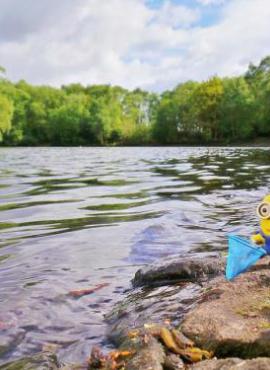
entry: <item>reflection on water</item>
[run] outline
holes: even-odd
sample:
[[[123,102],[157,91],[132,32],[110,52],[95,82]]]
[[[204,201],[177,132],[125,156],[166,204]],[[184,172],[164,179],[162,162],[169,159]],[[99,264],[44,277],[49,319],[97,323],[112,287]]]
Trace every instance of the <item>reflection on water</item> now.
[[[56,347],[61,358],[67,361],[81,360],[88,355],[90,346],[94,343],[104,341],[104,326],[103,316],[122,296],[134,272],[140,265],[168,255],[226,249],[225,233],[233,231],[248,236],[257,225],[255,210],[256,204],[268,190],[270,177],[270,153],[268,149],[196,148],[22,148],[7,149],[1,148],[0,153],[0,315],[0,343],[5,349],[0,362],[23,355],[32,353],[52,344]],[[66,294],[71,290],[90,288],[101,283],[110,285],[90,295],[75,299]]]

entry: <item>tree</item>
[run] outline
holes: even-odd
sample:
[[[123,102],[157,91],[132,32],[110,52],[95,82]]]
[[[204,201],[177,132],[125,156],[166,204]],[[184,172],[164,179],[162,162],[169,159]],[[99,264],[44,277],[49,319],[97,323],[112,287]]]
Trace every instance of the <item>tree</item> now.
[[[255,131],[257,135],[265,136],[270,134],[270,56],[268,56],[260,62],[258,66],[251,64],[250,65],[245,77],[254,95],[254,112],[256,112],[255,117]]]
[[[19,144],[23,140],[24,130],[26,126],[26,107],[29,101],[30,96],[19,88],[18,88],[16,84],[13,84],[9,81],[3,78],[0,82],[0,93],[7,97],[9,101],[13,104],[12,126],[8,133],[5,134],[4,140],[6,144],[13,145]]]
[[[196,141],[199,131],[195,109],[194,95],[196,90],[199,85],[197,82],[189,81],[188,82],[178,85],[174,91],[173,99],[178,107],[178,119],[177,130],[179,133],[179,138],[180,142],[185,142]]]
[[[227,141],[244,140],[250,138],[254,129],[254,98],[250,88],[246,81],[242,76],[237,78],[227,78],[222,81],[224,92],[220,104],[220,126],[219,130],[221,139],[226,139]]]
[[[70,94],[65,100],[62,105],[59,106],[49,112],[50,132],[50,142],[56,145],[77,145],[82,143],[81,136],[80,138],[81,127],[85,121],[89,120],[88,103],[88,97],[83,94],[78,95],[74,94]]]
[[[194,107],[196,110],[196,115],[198,122],[198,127],[206,141],[216,141],[219,139],[220,129],[219,125],[220,121],[220,112],[219,108],[220,104],[223,94],[223,87],[222,80],[217,77],[213,77],[207,81],[200,84],[197,88],[194,93]]]
[[[190,81],[180,84],[170,91],[166,91],[161,95],[148,92],[138,88],[130,91],[119,86],[101,85],[84,86],[78,83],[63,86],[59,89],[48,86],[33,86],[24,81],[13,83],[6,78],[4,68],[0,67],[0,140],[3,144],[14,145],[82,145],[97,144],[101,145],[116,144],[148,144],[153,142],[164,144],[186,144],[214,142],[218,143],[249,140],[261,136],[265,137],[270,136],[270,56],[266,56],[258,65],[250,64],[247,72],[244,76],[222,79],[215,77],[201,83]]]
[[[248,82],[252,84],[264,80],[268,80],[270,76],[270,56],[268,56],[261,60],[261,61],[258,66],[255,65],[251,63],[249,65],[248,71],[246,72],[245,77]]]
[[[0,143],[3,139],[3,136],[11,129],[13,112],[13,104],[8,98],[1,94],[0,95]]]
[[[4,75],[6,71],[5,68],[4,69],[1,65],[0,67],[0,76],[3,75]],[[2,77],[0,77],[0,78],[1,78]]]
[[[154,134],[154,138],[160,143],[165,144],[172,144],[178,142],[178,133],[179,115],[178,108],[171,96],[164,95],[161,100],[158,110],[157,115],[157,120],[153,130]]]

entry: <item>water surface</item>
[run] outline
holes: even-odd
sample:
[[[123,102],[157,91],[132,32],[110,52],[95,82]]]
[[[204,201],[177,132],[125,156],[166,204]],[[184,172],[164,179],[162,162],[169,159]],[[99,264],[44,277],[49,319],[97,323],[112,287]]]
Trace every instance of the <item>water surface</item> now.
[[[234,232],[248,236],[255,230],[258,224],[255,213],[256,205],[268,190],[270,182],[270,153],[269,149],[239,148],[155,148],[0,148],[0,346],[4,343],[6,350],[0,358],[0,363],[24,355],[28,355],[47,348],[56,348],[60,358],[66,361],[81,361],[86,358],[93,343],[107,344],[104,334],[106,328],[103,315],[109,311],[115,301],[121,300],[136,269],[145,264],[168,255],[210,251],[226,251],[226,232]],[[102,283],[109,285],[94,293],[75,300],[68,292],[72,290],[90,288]]]

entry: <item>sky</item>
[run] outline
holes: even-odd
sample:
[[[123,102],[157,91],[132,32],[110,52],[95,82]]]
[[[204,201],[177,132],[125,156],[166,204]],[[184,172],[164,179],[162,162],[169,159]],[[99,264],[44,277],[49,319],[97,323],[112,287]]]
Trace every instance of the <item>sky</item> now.
[[[8,78],[15,82],[22,79],[34,84],[47,84],[55,86],[78,82],[84,85],[99,84],[119,85],[131,89],[139,87],[147,90],[160,92],[172,88],[182,81],[193,80],[203,81],[214,75],[225,76],[239,75],[245,72],[250,62],[257,63],[270,53],[270,0],[0,0],[0,65],[6,68]]]

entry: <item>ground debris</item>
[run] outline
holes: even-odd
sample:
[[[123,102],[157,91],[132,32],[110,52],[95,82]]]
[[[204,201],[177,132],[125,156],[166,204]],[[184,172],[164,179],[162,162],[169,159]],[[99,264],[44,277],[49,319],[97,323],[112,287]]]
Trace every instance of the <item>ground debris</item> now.
[[[166,348],[172,352],[181,356],[181,358],[187,362],[192,363],[198,362],[207,359],[211,359],[213,356],[213,352],[209,352],[196,347],[194,347],[194,343],[187,338],[179,331],[175,329],[171,330],[165,327],[163,327],[160,332],[160,337],[164,344]]]
[[[111,352],[105,356],[98,347],[93,347],[89,363],[89,370],[95,369],[106,370],[114,370],[118,369],[127,370],[139,369],[146,370],[146,365],[151,369],[184,369],[184,363],[189,364],[195,363],[207,359],[211,359],[214,354],[196,347],[193,341],[186,337],[178,329],[151,323],[145,323],[142,328],[133,330],[128,333],[127,338],[120,350]]]
[[[134,355],[136,353],[132,350],[130,351],[124,350],[126,351],[113,351],[106,355],[102,353],[101,349],[98,347],[93,347],[91,353],[90,358],[88,364],[88,369],[90,370],[95,369],[108,370],[125,369],[125,359],[130,357]]]

